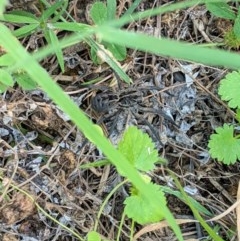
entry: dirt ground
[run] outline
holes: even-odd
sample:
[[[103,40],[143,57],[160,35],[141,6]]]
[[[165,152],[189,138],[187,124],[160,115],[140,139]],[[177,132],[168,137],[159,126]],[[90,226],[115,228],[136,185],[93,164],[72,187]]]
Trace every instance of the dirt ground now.
[[[148,133],[154,141],[160,155],[168,160],[167,165],[158,165],[153,173],[149,174],[156,183],[173,188],[173,183],[168,175],[167,168],[173,171],[179,179],[185,191],[211,212],[212,216],[204,216],[206,220],[224,213],[222,217],[207,223],[225,240],[236,240],[236,215],[234,211],[223,213],[236,201],[239,178],[239,163],[229,166],[224,165],[210,158],[207,145],[210,136],[219,125],[235,122],[232,113],[217,95],[218,82],[228,73],[227,69],[211,67],[164,57],[129,49],[127,59],[121,63],[133,81],[133,85],[128,85],[121,81],[106,64],[94,65],[89,56],[89,47],[85,42],[64,50],[65,72],[61,74],[55,55],[44,59],[41,64],[61,87],[94,122],[100,125],[113,144],[117,144],[127,126],[134,125]],[[0,96],[0,171],[1,175],[0,240],[9,241],[21,240],[26,241],[49,240],[68,241],[78,240],[75,236],[52,219],[56,219],[83,237],[93,229],[101,205],[106,197],[122,179],[113,166],[95,167],[81,170],[80,165],[104,159],[104,155],[85,139],[75,126],[48,97],[41,89],[24,91],[16,85]],[[230,26],[231,22],[219,19],[211,15],[204,6],[196,6],[191,8],[162,15],[129,24],[126,28],[159,37],[163,36],[192,43],[222,43],[224,31]],[[124,206],[123,202],[130,186],[126,185],[123,189],[119,189],[108,202],[99,220],[98,232],[108,240],[116,240]],[[185,220],[185,223],[180,226],[185,240],[207,240],[207,234],[199,224],[189,221],[194,219],[191,209],[173,195],[167,195],[168,206],[177,220]],[[152,226],[144,226],[136,225],[134,233],[144,232],[137,240],[147,241],[158,240],[177,240],[170,229],[160,225],[151,232],[144,233],[145,230],[150,231]],[[86,10],[91,1],[73,0],[69,4],[68,11],[76,21],[88,23],[89,18]],[[36,0],[28,0],[16,1],[12,0],[8,11],[15,9],[23,9],[33,12],[37,15],[42,12]],[[31,52],[45,45],[42,34],[36,33],[19,41]],[[170,0],[142,1],[137,10],[141,11],[172,2]],[[124,241],[130,240],[131,221],[126,218],[123,223],[122,231],[119,240]],[[132,2],[131,0],[119,0],[118,6],[119,17]],[[17,190],[18,188],[27,192],[32,198]],[[59,32],[59,38],[67,34]],[[19,25],[12,25],[15,30]],[[31,198],[38,204],[36,207]],[[97,81],[89,83],[92,79]]]

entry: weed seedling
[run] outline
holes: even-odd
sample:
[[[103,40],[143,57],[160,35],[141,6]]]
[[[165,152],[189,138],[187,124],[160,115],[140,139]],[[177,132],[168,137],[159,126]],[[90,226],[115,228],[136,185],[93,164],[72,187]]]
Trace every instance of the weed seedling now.
[[[225,164],[233,164],[240,159],[240,134],[236,134],[239,130],[239,125],[237,126],[226,124],[224,124],[223,127],[216,128],[216,134],[211,134],[210,139],[208,146],[210,149],[210,153],[212,157],[217,159]],[[218,92],[222,100],[227,101],[230,108],[236,108],[236,114],[235,118],[239,123],[240,119],[240,99],[239,95],[240,87],[240,72],[235,71],[228,74],[221,82]]]
[[[184,195],[180,192],[167,187],[158,185],[153,183],[147,173],[153,171],[156,163],[166,163],[166,160],[158,156],[158,152],[155,148],[154,143],[148,135],[137,128],[131,125],[124,133],[117,147],[120,153],[122,153],[128,161],[139,173],[144,181],[152,191],[162,199],[162,201],[158,208],[161,209],[166,205],[166,201],[164,193],[167,193],[175,196],[185,202],[186,202]],[[126,215],[133,220],[133,223],[146,224],[157,222],[164,218],[160,211],[149,206],[149,203],[141,191],[131,184],[129,195],[124,201],[125,207],[123,214],[124,217]],[[115,192],[129,180],[126,179],[120,183],[108,194],[101,207],[98,216],[94,229],[93,236],[97,230],[98,222],[106,204]],[[193,207],[200,212],[208,215],[212,215],[204,207],[191,197],[187,197],[191,202]],[[82,169],[106,165],[111,163],[105,159],[91,164],[86,164],[79,167]],[[118,168],[118,172],[121,176],[126,177],[125,172]]]

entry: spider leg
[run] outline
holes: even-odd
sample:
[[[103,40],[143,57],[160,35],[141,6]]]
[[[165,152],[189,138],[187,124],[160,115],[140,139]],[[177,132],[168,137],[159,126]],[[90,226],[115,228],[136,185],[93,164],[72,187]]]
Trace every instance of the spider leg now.
[[[132,110],[132,114],[137,118],[140,119],[143,123],[143,124],[147,125],[157,141],[159,142],[161,146],[165,146],[164,145],[161,140],[159,135],[155,129],[153,127],[146,119],[142,117],[138,114],[133,111]]]

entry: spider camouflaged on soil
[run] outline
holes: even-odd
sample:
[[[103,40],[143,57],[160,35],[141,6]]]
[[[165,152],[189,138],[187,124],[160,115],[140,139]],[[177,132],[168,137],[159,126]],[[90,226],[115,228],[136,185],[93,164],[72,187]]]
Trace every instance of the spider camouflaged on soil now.
[[[152,138],[156,141],[162,146],[164,145],[157,130],[144,115],[149,114],[153,115],[155,119],[164,119],[164,121],[176,127],[179,127],[172,118],[163,111],[161,107],[161,103],[159,103],[158,92],[164,89],[153,85],[148,86],[131,86],[123,89],[119,88],[116,92],[108,88],[99,88],[100,92],[97,91],[96,95],[91,99],[91,105],[94,111],[95,111],[100,115],[97,121],[98,124],[103,124],[108,125],[108,123],[111,123],[108,129],[109,137],[117,130],[118,134],[122,132],[124,128],[124,125],[128,125],[132,121],[140,124],[144,124],[149,129],[148,131]],[[122,119],[125,124],[120,124]]]

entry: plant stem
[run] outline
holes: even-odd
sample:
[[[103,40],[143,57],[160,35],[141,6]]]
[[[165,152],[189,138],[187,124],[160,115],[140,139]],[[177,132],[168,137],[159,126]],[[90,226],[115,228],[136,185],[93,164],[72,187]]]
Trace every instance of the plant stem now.
[[[105,206],[111,197],[116,191],[119,188],[123,185],[129,181],[127,179],[117,185],[107,196],[103,203],[102,204],[98,213],[96,222],[94,226],[94,231],[97,231],[98,222]]]

